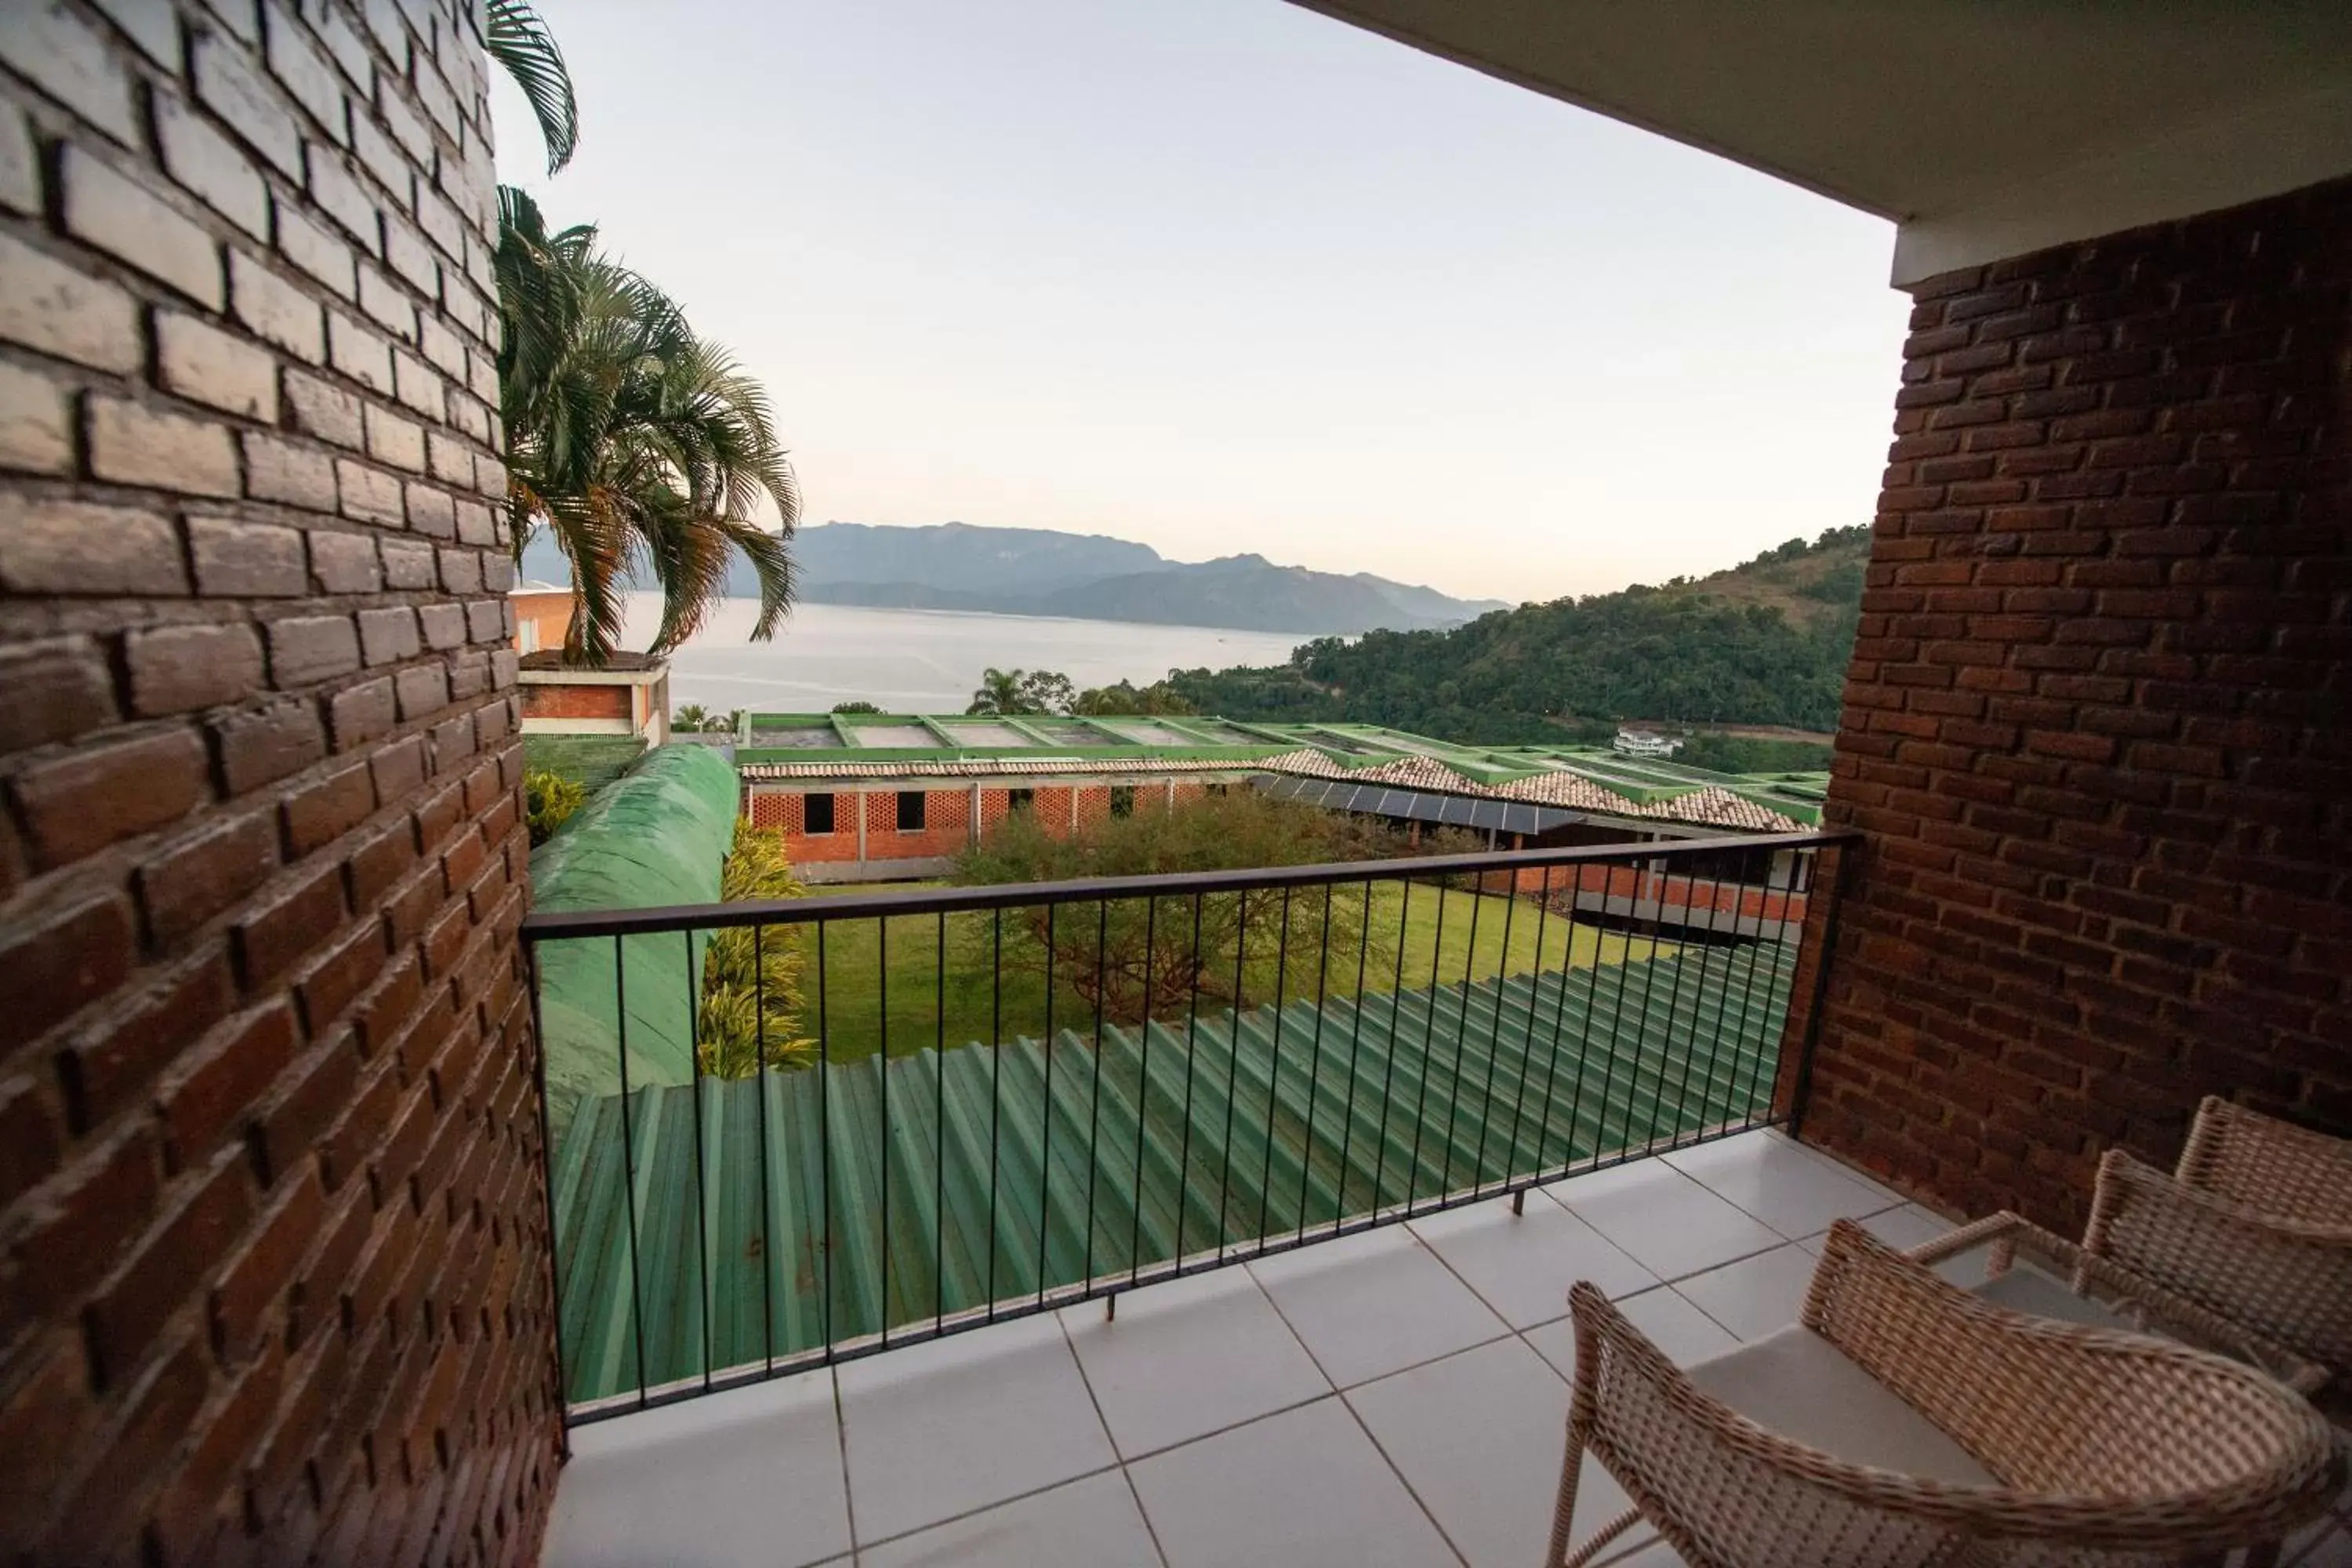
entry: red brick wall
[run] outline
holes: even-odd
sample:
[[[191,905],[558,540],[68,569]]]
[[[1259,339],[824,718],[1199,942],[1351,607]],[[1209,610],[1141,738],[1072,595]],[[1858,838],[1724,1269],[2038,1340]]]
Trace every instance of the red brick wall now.
[[[1833,956],[1807,1132],[1912,1188],[1969,1213],[2009,1205],[2071,1229],[2085,1212],[2096,1155],[2113,1142],[2168,1163],[2199,1096],[2215,1092],[2352,1132],[2352,891],[2345,853],[2352,794],[2351,411],[2352,181],[2261,204],[1937,279],[1919,287],[1827,816],[1867,833]]]
[[[563,719],[630,720],[632,716],[632,689],[623,686],[595,685],[560,686],[524,684],[519,688],[522,716],[527,719]]]
[[[875,789],[866,796],[866,859],[878,860],[953,856],[968,844],[971,790],[964,788],[927,791],[926,826],[920,833],[900,833],[897,826],[897,790]],[[804,832],[803,794],[756,791],[751,795],[751,812],[755,825],[782,828],[787,837],[787,854],[796,863],[855,862],[858,858],[857,795],[845,789],[835,795],[835,829],[832,834],[811,836]],[[998,815],[1002,815],[1002,791],[998,791]]]
[[[497,434],[486,63],[467,4],[57,4],[14,6],[0,29],[0,1535],[12,1563],[404,1560],[530,1561],[556,1475],[550,1301],[527,1006],[515,940],[527,868]]]

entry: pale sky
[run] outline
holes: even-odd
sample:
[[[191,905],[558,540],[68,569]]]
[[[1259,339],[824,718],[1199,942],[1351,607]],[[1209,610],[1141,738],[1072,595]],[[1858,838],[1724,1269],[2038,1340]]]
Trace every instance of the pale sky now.
[[[1892,226],[1759,174],[1274,0],[539,0],[568,58],[582,106],[581,152],[551,182],[520,97],[497,79],[501,174],[537,194],[554,225],[587,221],[766,383],[804,491],[804,521],[966,522],[1111,533],[1189,561],[1246,551],[1328,571],[1370,571],[1464,595],[1538,600],[1722,568],[1788,537],[1870,519],[1888,438],[1908,300],[1886,287]]]

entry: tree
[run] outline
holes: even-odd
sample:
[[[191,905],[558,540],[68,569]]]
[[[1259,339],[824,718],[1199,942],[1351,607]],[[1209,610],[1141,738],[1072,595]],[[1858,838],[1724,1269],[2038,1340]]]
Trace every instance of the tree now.
[[[493,259],[500,308],[500,414],[509,439],[510,543],[518,558],[534,530],[548,527],[571,563],[575,606],[566,660],[599,665],[611,654],[622,629],[625,589],[633,576],[649,571],[664,595],[663,618],[651,646],[661,652],[691,636],[725,592],[730,560],[739,551],[751,563],[761,590],[753,639],[771,638],[791,602],[793,584],[786,545],[798,519],[798,494],[762,390],[720,346],[695,336],[677,304],[640,276],[597,254],[592,226],[551,231],[534,201],[514,186],[499,188],[500,237]],[[489,50],[529,100],[549,149],[551,174],[568,161],[577,142],[577,107],[559,48],[534,10],[521,0],[491,0]],[[763,500],[774,504],[782,526],[772,534],[753,521]]]
[[[687,704],[677,709],[672,716],[672,727],[679,731],[698,732],[707,729],[711,716],[709,711],[698,704]]]
[[[1239,994],[1235,988],[1237,943],[1254,959],[1284,951],[1299,955],[1301,966],[1284,978],[1311,994],[1312,956],[1329,951],[1381,952],[1384,938],[1365,931],[1363,893],[1360,885],[1333,891],[1255,889],[1245,892],[1118,900],[1049,916],[1044,905],[1009,910],[1003,928],[1005,965],[1049,976],[1112,1022],[1129,1024],[1191,1005],[1194,998],[1246,1005],[1266,999],[1263,984],[1244,970]],[[994,884],[1316,863],[1406,851],[1377,825],[1242,789],[1097,823],[1077,835],[1052,832],[1030,812],[1013,812],[987,837],[958,857],[957,881]]]
[[[523,0],[488,0],[487,53],[505,69],[523,93],[536,119],[548,156],[548,173],[552,176],[568,163],[576,147],[578,132],[576,100],[560,49],[533,7]]]
[[[979,687],[965,712],[974,715],[1009,715],[1031,710],[1023,706],[1022,685],[1024,672],[1018,669],[1004,670],[991,667],[984,670]]]
[[[572,564],[575,606],[568,658],[600,663],[618,642],[629,576],[648,570],[663,592],[663,616],[651,647],[663,652],[693,635],[725,592],[730,560],[739,552],[751,563],[761,590],[752,639],[772,638],[792,600],[793,577],[786,542],[798,519],[797,486],[774,430],[765,393],[719,346],[697,338],[677,304],[641,277],[595,253],[592,228],[551,235],[529,197],[506,190],[497,268],[509,332],[500,351],[501,411],[509,437],[509,509],[517,553],[534,528],[548,527]],[[774,505],[783,527],[772,534],[753,520],[762,498]]]
[[[1032,671],[1023,678],[1019,689],[1022,712],[1053,714],[1066,714],[1072,711],[1076,699],[1074,687],[1066,675],[1051,671]]]
[[[830,711],[836,714],[878,714],[883,710],[877,705],[869,701],[852,700],[835,704]]]
[[[802,952],[786,931],[734,926],[713,932],[705,958],[703,991],[697,1023],[697,1054],[702,1073],[722,1079],[749,1079],[766,1068],[803,1066],[814,1060],[814,1043],[796,1032],[793,1022],[801,1005]],[[722,871],[721,899],[727,901],[798,898],[804,890],[791,870],[781,829],[759,828],[747,818],[738,820],[732,848]]]
[[[1169,681],[1162,680],[1139,689],[1125,679],[1104,688],[1089,689],[1080,693],[1069,710],[1084,716],[1183,715],[1198,712],[1194,705],[1175,690]]]

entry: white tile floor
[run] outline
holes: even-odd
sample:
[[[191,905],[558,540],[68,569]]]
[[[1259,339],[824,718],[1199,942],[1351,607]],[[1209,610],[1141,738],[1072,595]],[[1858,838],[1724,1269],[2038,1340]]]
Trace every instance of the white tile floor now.
[[[1097,1302],[579,1430],[560,1487],[546,1561],[559,1568],[631,1564],[1087,1565],[1346,1564],[1520,1568],[1541,1560],[1562,1447],[1574,1340],[1563,1297],[1576,1278],[1598,1282],[1664,1351],[1686,1363],[1791,1321],[1828,1223],[1851,1215],[1897,1246],[1927,1239],[1948,1224],[1818,1152],[1762,1131],[1530,1193],[1522,1216],[1499,1200],[1125,1295],[1112,1321]],[[1623,1494],[1588,1460],[1578,1515],[1587,1531],[1620,1511]],[[1636,1530],[1613,1564],[1671,1568],[1677,1559]]]

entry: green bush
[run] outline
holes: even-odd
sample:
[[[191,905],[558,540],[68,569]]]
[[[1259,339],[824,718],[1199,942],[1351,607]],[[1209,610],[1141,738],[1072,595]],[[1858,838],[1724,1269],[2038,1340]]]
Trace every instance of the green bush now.
[[[587,801],[587,791],[582,784],[548,769],[527,770],[525,776],[526,821],[530,843],[534,847],[547,842]]]
[[[1005,912],[1004,967],[1045,976],[1113,1023],[1131,1024],[1175,1006],[1195,997],[1222,1005],[1264,999],[1246,973],[1236,996],[1234,954],[1285,950],[1302,955],[1361,947],[1375,959],[1393,950],[1381,931],[1365,932],[1366,900],[1360,884],[1326,893],[1318,888],[1286,897],[1280,889],[1119,900],[1063,911],[1049,930],[1045,908],[1031,905]],[[1019,810],[958,858],[956,880],[968,884],[999,884],[1364,860],[1472,850],[1484,845],[1454,830],[1432,829],[1416,847],[1376,818],[1335,813],[1245,790],[1231,790],[1156,809],[1147,790],[1131,814],[1093,824],[1075,834],[1053,832],[1030,811]]]
[[[789,931],[742,927],[715,931],[706,954],[697,1050],[702,1073],[725,1079],[753,1077],[762,1067],[800,1067],[814,1060],[814,1042],[796,1033],[795,1024],[802,999],[802,956]],[[782,829],[756,827],[748,818],[738,818],[732,850],[722,870],[721,898],[727,901],[795,898],[805,890],[791,870]]]

